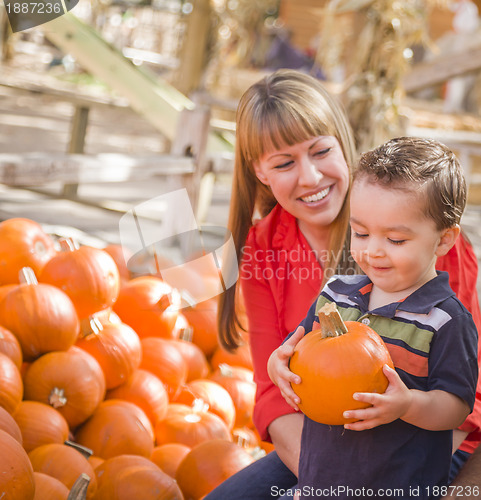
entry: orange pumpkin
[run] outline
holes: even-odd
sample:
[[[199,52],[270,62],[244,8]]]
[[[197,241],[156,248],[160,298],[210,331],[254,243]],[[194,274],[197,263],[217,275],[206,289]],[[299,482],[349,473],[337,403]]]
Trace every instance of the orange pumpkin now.
[[[10,500],[33,500],[35,492],[34,470],[27,454],[20,443],[13,437],[5,431],[0,430],[0,490],[3,498]]]
[[[68,351],[60,352],[52,352],[45,354],[33,362],[29,367],[25,375],[25,399],[37,401],[49,404],[62,414],[72,430],[91,416],[105,395],[105,378],[99,364],[91,355],[79,348],[72,346]]]
[[[233,366],[238,366],[253,370],[253,364],[249,344],[243,344],[237,348],[234,352],[229,352],[220,346],[216,349],[211,359],[211,365],[214,370],[218,368],[220,364],[224,363]]]
[[[220,439],[215,439],[201,443],[194,447],[182,461],[177,470],[176,479],[185,497],[192,500],[199,500],[210,492],[222,482],[245,467],[251,464],[255,460],[245,450],[231,442]]]
[[[220,364],[216,371],[211,375],[210,379],[216,382],[226,389],[233,401],[236,410],[235,427],[241,427],[252,423],[253,412],[255,403],[256,385],[253,381],[253,372],[247,368],[239,367],[234,367],[224,364]],[[250,378],[250,380],[245,380],[245,378]]]
[[[16,439],[22,445],[22,434],[20,429],[17,423],[11,414],[7,410],[0,406],[0,429],[6,432]]]
[[[320,328],[305,335],[297,345],[290,361],[290,370],[301,377],[301,383],[292,385],[294,391],[300,398],[299,408],[312,420],[329,425],[341,425],[354,420],[343,418],[343,411],[369,407],[369,404],[354,400],[352,396],[356,392],[372,392],[383,393],[389,384],[383,372],[383,367],[386,363],[393,368],[392,360],[384,343],[377,333],[365,324],[353,321],[343,322],[333,302],[318,310]]]
[[[182,313],[193,328],[193,332],[192,341],[201,348],[205,355],[209,358],[215,352],[218,346],[217,310],[218,308],[216,299],[210,299],[199,303],[191,307],[182,308]]]
[[[122,287],[117,300],[114,306],[114,310],[123,322],[132,327],[141,338],[154,337],[172,338],[180,304],[180,296],[176,290],[159,278],[152,276],[141,276],[131,280]]]
[[[1,326],[0,327],[0,352],[8,356],[12,360],[19,370],[21,369],[23,361],[23,356],[21,348],[16,336],[9,330]]]
[[[230,431],[234,427],[236,411],[233,401],[227,390],[215,381],[204,379],[198,379],[192,381],[184,386],[174,402],[185,404],[191,406],[196,399],[201,399],[207,404],[210,412],[219,416],[226,424]]]
[[[55,478],[46,474],[38,472],[34,472],[35,486],[35,493],[34,500],[67,500],[69,494],[69,490],[62,482]]]
[[[150,337],[141,339],[142,351],[142,358],[140,368],[149,371],[158,377],[165,385],[170,399],[173,400],[178,394],[187,377],[188,369],[187,362],[185,361],[175,343],[170,340],[156,337]]]
[[[34,401],[22,401],[17,408],[13,416],[21,431],[23,442],[23,448],[28,452],[39,446],[50,443],[63,443],[69,438],[69,428],[67,422],[63,416],[53,408],[46,404]]]
[[[128,261],[132,256],[132,252],[128,249],[119,244],[110,244],[102,249],[106,252],[111,256],[116,264],[119,271],[119,275],[122,282],[127,282],[131,277],[130,272],[128,268]]]
[[[158,421],[154,428],[155,436],[157,445],[172,443],[180,443],[192,447],[204,441],[217,438],[231,440],[232,438],[229,429],[225,423],[221,418],[207,410],[207,407],[202,400],[197,400],[192,407],[178,403],[173,403],[169,405],[167,415],[162,421]]]
[[[121,455],[109,459],[97,467],[96,472],[98,479],[98,488],[97,499],[124,500],[140,499],[145,500],[184,500],[182,493],[175,480],[164,472],[150,460],[142,456],[126,455]]]
[[[100,311],[112,307],[118,296],[120,283],[119,272],[115,263],[111,256],[103,250],[87,246],[78,247],[70,240],[62,240],[62,252],[57,253],[45,266],[39,276],[39,281],[56,286],[65,292],[71,299],[81,320]]]
[[[19,282],[19,274],[20,269],[27,266],[32,268],[37,275],[44,266],[56,253],[54,242],[52,238],[44,231],[40,224],[32,220],[24,218],[11,218],[0,223],[0,285]]]
[[[201,378],[206,378],[210,371],[209,363],[203,351],[195,344],[193,342],[181,339],[171,341],[178,349],[187,364],[188,370],[186,382],[189,382]]]
[[[185,445],[178,443],[169,443],[164,445],[156,446],[153,451],[150,460],[158,466],[162,470],[174,479],[177,470],[184,457],[190,452],[191,448]]]
[[[12,414],[14,413],[21,401],[24,393],[24,388],[20,372],[17,367],[11,359],[3,353],[0,353],[0,406]]]
[[[41,445],[28,453],[34,471],[49,475],[59,480],[70,490],[81,473],[87,474],[90,478],[89,485],[87,491],[87,499],[90,500],[94,498],[97,487],[96,477],[92,467],[86,457],[80,452],[69,445],[56,443]]]
[[[127,401],[117,400],[108,400],[101,403],[94,413],[76,432],[76,442],[92,450],[94,455],[106,459],[123,454],[134,454],[149,457],[154,449],[154,434],[152,424],[143,411],[136,405]]]
[[[168,395],[164,385],[160,379],[151,372],[141,369],[137,369],[125,383],[111,390],[107,391],[106,399],[119,399],[129,401],[140,407],[145,413],[153,425],[159,420],[165,419],[169,402]]]
[[[106,385],[107,389],[112,389],[119,386],[126,381],[139,366],[141,361],[141,346],[139,337],[133,329],[127,325],[122,323],[102,323],[92,320],[90,333],[85,334],[76,342],[76,346],[83,349],[94,357],[100,365],[105,376]]]
[[[0,315],[3,325],[14,333],[20,343],[23,355],[26,360],[32,360],[47,352],[66,350],[73,345],[77,338],[79,330],[79,320],[73,304],[69,297],[60,289],[51,285],[38,283],[35,276],[30,268],[22,268],[21,275],[22,283],[8,293],[0,305]]]

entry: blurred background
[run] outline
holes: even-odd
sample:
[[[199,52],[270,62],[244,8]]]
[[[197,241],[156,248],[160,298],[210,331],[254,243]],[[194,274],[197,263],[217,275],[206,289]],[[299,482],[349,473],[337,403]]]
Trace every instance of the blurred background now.
[[[119,242],[119,219],[134,207],[152,228],[163,218],[175,218],[157,196],[181,187],[187,188],[196,218],[215,245],[224,235],[220,229],[227,221],[235,135],[235,110],[239,98],[248,86],[276,68],[295,68],[315,75],[343,102],[353,127],[360,153],[392,137],[404,134],[432,137],[452,146],[463,164],[469,184],[469,207],[462,221],[479,255],[481,247],[480,223],[481,191],[481,30],[479,19],[480,0],[129,0],[80,0],[70,13],[37,27],[12,33],[4,4],[0,4],[0,218],[27,216],[47,225],[52,233],[73,235],[82,242],[99,246]]]

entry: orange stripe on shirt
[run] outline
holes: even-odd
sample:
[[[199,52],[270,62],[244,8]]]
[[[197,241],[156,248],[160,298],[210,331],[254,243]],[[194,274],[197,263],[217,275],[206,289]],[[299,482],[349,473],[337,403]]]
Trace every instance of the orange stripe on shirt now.
[[[412,375],[420,377],[428,377],[428,358],[411,352],[400,346],[392,344],[386,343],[386,345],[390,353],[393,362],[396,368],[399,368]]]
[[[368,293],[371,292],[373,284],[371,283],[369,283],[363,287],[359,289],[359,292],[363,295]]]

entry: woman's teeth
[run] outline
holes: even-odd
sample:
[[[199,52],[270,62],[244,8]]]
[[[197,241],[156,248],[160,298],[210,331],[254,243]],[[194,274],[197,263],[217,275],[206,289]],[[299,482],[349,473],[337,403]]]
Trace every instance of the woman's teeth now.
[[[313,195],[308,196],[304,197],[301,197],[301,200],[307,203],[310,203],[318,201],[322,199],[327,196],[328,192],[329,194],[330,187],[327,188]]]

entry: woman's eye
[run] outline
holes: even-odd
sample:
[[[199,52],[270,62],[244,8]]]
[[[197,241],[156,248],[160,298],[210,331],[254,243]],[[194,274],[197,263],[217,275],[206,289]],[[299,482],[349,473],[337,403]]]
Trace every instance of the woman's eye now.
[[[293,163],[293,161],[288,161],[288,162],[280,164],[281,165],[277,165],[273,168],[277,169],[281,169],[286,168],[292,165]]]
[[[364,238],[368,237],[368,234],[363,233],[353,232],[353,236],[356,238]]]
[[[333,148],[328,147],[330,148],[323,149],[314,153],[314,156],[323,156],[330,152],[330,150]]]
[[[406,242],[406,240],[397,240],[389,238],[387,239],[391,242],[390,243],[397,245],[400,245]]]

